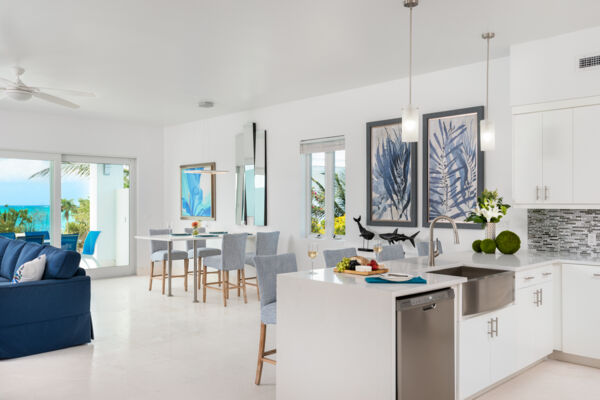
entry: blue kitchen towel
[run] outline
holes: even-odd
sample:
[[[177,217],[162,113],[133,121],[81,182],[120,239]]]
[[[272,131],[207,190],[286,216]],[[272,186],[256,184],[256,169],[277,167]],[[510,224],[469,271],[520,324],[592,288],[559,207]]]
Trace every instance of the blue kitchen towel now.
[[[425,284],[428,282],[423,278],[419,276],[418,276],[405,281],[395,281],[387,280],[383,278],[379,277],[369,277],[365,278],[366,282],[371,283],[390,283],[411,284]]]

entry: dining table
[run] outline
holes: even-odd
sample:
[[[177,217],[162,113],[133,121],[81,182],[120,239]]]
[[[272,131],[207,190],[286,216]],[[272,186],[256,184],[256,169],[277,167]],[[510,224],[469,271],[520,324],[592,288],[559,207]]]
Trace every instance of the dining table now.
[[[137,235],[133,237],[138,240],[158,241],[167,242],[167,262],[168,268],[167,273],[168,283],[167,296],[172,297],[172,261],[173,242],[193,241],[193,254],[197,254],[197,241],[214,240],[222,240],[223,236],[228,232],[210,232],[208,233],[202,233],[195,235],[178,233],[158,235]],[[198,257],[194,257],[194,295],[193,302],[198,304]],[[254,235],[250,233],[247,233],[248,237],[253,237]]]

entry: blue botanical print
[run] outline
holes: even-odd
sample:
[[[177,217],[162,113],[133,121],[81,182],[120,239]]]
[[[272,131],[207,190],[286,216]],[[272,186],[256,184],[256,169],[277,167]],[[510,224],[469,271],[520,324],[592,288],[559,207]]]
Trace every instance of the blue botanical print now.
[[[411,151],[410,144],[402,141],[400,124],[379,127],[372,130],[372,204],[371,215],[374,220],[381,220],[404,221],[410,220],[411,192]]]
[[[472,114],[430,120],[428,159],[428,183],[429,217],[430,221],[441,215],[446,215],[458,221],[463,221],[476,206],[477,196],[477,114]]]
[[[199,217],[211,217],[212,199],[210,191],[211,175],[199,174],[193,174],[185,173],[185,169],[181,171],[182,199],[182,216]],[[186,170],[201,170],[204,168],[190,168]]]

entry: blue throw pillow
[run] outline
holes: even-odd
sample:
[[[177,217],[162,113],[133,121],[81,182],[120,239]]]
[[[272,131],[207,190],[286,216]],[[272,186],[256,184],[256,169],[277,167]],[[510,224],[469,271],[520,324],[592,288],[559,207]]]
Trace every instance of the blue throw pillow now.
[[[8,279],[12,279],[17,263],[17,261],[24,246],[25,246],[26,242],[19,240],[10,240],[7,246],[1,261],[0,268],[0,276],[4,277]]]
[[[79,253],[72,251],[68,251],[49,246],[45,246],[39,255],[46,254],[46,267],[43,279],[68,279],[73,277],[79,267],[81,256]]]
[[[16,266],[20,266],[27,262],[31,261],[39,256],[44,246],[36,243],[26,242],[25,246],[21,250],[19,257],[16,262]]]
[[[0,264],[1,266],[2,259],[8,245],[11,241],[12,240],[5,237],[1,236],[0,237]]]

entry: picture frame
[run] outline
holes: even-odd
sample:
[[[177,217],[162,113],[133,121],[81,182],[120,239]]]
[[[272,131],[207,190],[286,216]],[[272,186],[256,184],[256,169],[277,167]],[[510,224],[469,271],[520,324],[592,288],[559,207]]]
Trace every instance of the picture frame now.
[[[209,162],[207,163],[202,163],[183,165],[180,166],[180,195],[179,199],[180,207],[180,219],[185,220],[214,221],[216,218],[216,178],[214,174],[189,173],[190,171],[205,170],[216,170],[216,162]]]
[[[432,220],[440,215],[447,215],[456,220],[458,228],[465,229],[482,229],[481,224],[464,221],[469,213],[477,207],[477,198],[482,192],[484,188],[484,154],[481,150],[480,135],[480,123],[484,115],[484,106],[473,107],[427,114],[423,115],[423,184],[422,227],[429,227]],[[452,224],[446,223],[441,223],[437,226],[449,228]]]
[[[367,180],[366,184],[367,206],[367,225],[376,226],[418,227],[418,211],[417,194],[418,190],[417,161],[418,150],[417,143],[410,143],[402,142],[402,118],[397,118],[366,123]]]

